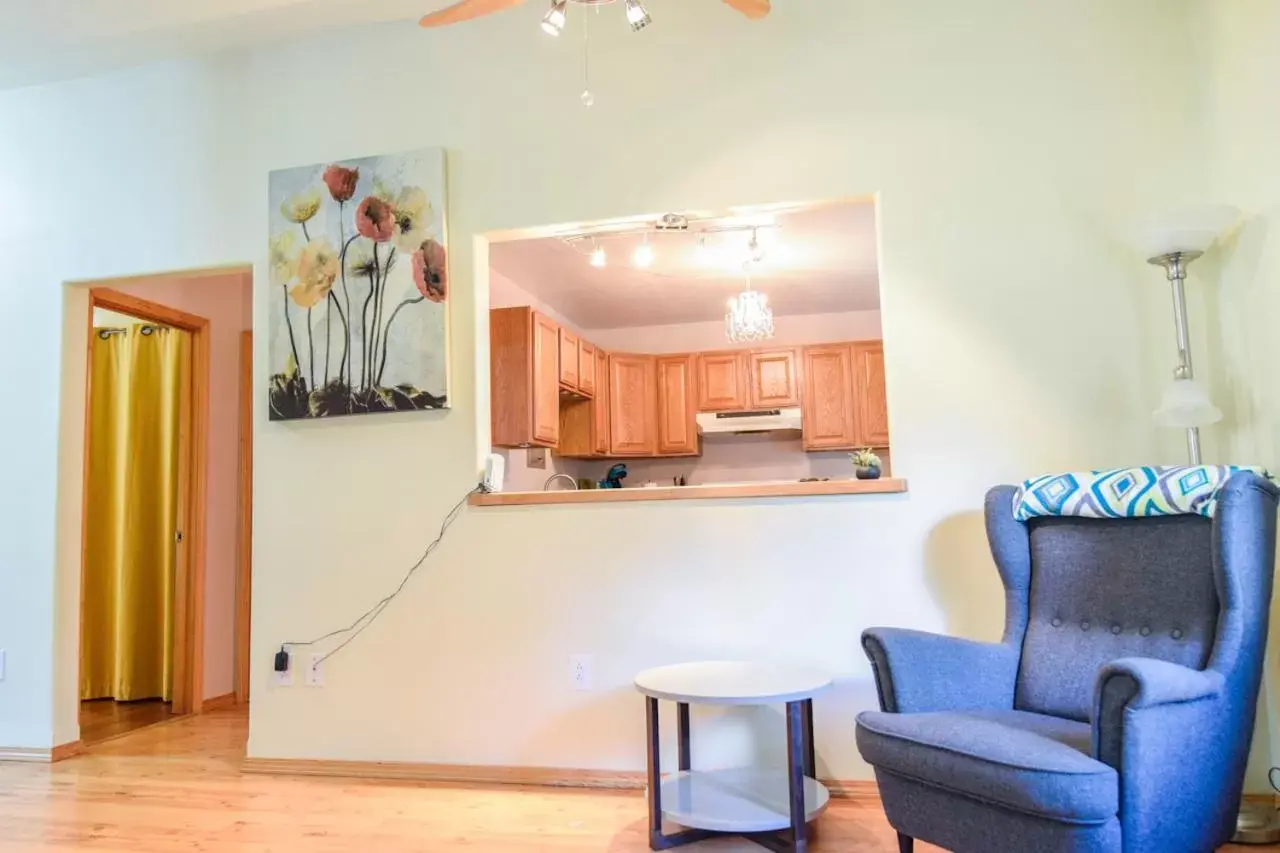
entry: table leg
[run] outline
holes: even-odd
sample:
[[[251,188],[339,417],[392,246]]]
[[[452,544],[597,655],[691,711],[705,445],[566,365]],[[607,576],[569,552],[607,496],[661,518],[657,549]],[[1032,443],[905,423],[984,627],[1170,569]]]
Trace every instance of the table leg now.
[[[660,754],[659,707],[657,698],[646,697],[647,709],[647,772],[649,815],[649,844],[651,851],[667,850],[713,837],[717,834],[703,830],[690,829],[666,836],[662,830],[662,822]],[[681,718],[683,737],[681,745],[681,759],[683,764],[688,758],[688,748],[687,705],[682,705],[684,712]]]
[[[688,703],[680,702],[677,706],[678,732],[678,743],[679,753],[678,766],[680,771],[687,771],[691,769],[690,730],[690,709]]]
[[[805,853],[808,849],[805,795],[806,762],[810,760],[808,754],[811,738],[806,737],[807,731],[805,723],[805,702],[788,702],[786,708],[788,737],[787,742],[790,810],[793,853]]]
[[[805,699],[803,703],[805,735],[805,772],[807,776],[817,779],[814,730],[813,725],[813,699]]]

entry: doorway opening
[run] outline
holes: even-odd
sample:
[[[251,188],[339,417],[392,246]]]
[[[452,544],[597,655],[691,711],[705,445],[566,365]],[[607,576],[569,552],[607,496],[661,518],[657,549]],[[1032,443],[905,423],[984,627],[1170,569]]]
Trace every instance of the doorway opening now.
[[[185,716],[247,702],[252,411],[251,377],[251,272],[225,270],[123,280],[89,286],[80,601],[79,709],[80,741],[89,745]]]

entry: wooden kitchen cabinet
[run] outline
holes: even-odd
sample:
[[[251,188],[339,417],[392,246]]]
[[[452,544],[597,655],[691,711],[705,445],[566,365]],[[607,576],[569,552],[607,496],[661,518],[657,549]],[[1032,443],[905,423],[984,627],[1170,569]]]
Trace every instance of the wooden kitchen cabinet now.
[[[852,344],[851,349],[854,393],[858,431],[857,443],[862,446],[885,447],[889,445],[889,429],[883,346],[882,341],[865,341]]]
[[[579,383],[578,387],[585,396],[593,396],[596,390],[596,347],[584,339],[579,339],[579,368],[578,373]]]
[[[657,451],[656,360],[654,356],[619,354],[609,356],[609,410],[610,456],[654,456]]]
[[[500,447],[556,446],[560,436],[559,389],[560,368],[559,363],[560,343],[558,326],[547,317],[527,307],[492,309],[490,315],[491,423],[492,445]]]
[[[657,455],[664,456],[698,455],[700,450],[697,426],[695,355],[677,355],[673,356],[660,356],[656,358]]]
[[[739,351],[701,353],[696,357],[697,391],[697,410],[701,412],[732,411],[741,411],[748,408],[748,393],[747,382],[748,366],[747,353]]]
[[[610,431],[610,404],[609,357],[603,350],[597,349],[595,353],[595,372],[596,382],[595,397],[592,409],[593,414],[592,449],[594,455],[607,456],[611,450]]]
[[[803,354],[804,389],[802,411],[802,431],[803,445],[806,450],[829,450],[854,448],[858,443],[859,435],[854,394],[852,346],[846,344],[805,347]]]
[[[801,396],[798,375],[798,357],[795,349],[778,349],[774,350],[754,350],[749,353],[749,390],[748,401],[750,409],[769,409],[795,407],[800,405]]]
[[[580,390],[580,340],[577,335],[561,327],[558,332],[559,360],[559,384],[573,390]]]

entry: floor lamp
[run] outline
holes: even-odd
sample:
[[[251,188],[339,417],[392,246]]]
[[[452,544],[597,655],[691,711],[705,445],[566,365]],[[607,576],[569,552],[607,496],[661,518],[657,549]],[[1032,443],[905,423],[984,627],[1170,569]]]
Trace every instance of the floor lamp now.
[[[1171,384],[1163,391],[1160,407],[1152,414],[1158,426],[1184,429],[1186,433],[1188,461],[1195,466],[1202,463],[1199,429],[1222,420],[1222,411],[1212,403],[1203,384],[1195,379],[1189,337],[1185,285],[1188,266],[1205,252],[1239,217],[1239,210],[1224,206],[1207,206],[1182,211],[1148,228],[1144,241],[1152,253],[1147,262],[1164,269],[1171,287],[1178,358]]]
[[[1239,219],[1240,211],[1232,207],[1216,206],[1184,211],[1149,229],[1146,242],[1153,255],[1147,261],[1164,269],[1171,286],[1178,359],[1172,383],[1163,391],[1160,407],[1154,413],[1155,422],[1160,426],[1185,429],[1189,464],[1202,464],[1199,428],[1221,421],[1223,412],[1212,403],[1203,384],[1195,379],[1189,341],[1185,287],[1187,266],[1198,258]],[[1280,840],[1280,815],[1274,806],[1264,803],[1242,803],[1237,814],[1236,832],[1231,841],[1248,844],[1273,844]]]

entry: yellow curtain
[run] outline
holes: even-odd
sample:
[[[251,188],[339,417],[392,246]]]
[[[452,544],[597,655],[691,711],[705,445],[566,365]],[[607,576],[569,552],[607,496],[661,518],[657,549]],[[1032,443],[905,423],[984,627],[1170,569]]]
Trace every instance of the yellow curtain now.
[[[122,701],[152,698],[172,699],[174,589],[179,521],[179,434],[183,387],[189,355],[189,334],[181,330],[135,325],[124,332],[104,336],[96,330],[93,339],[85,558],[82,592],[81,699],[113,698]]]

